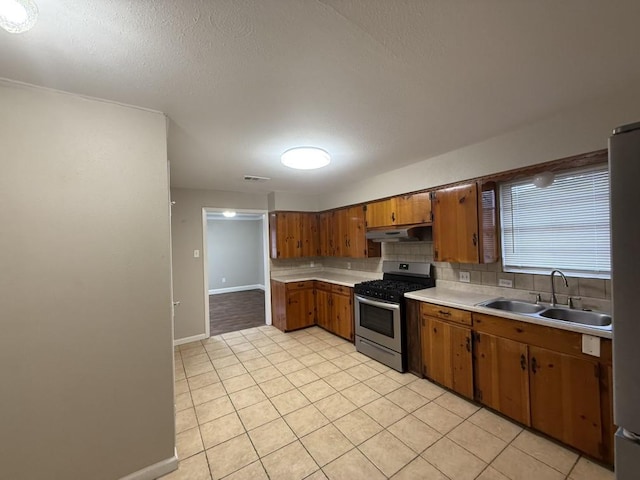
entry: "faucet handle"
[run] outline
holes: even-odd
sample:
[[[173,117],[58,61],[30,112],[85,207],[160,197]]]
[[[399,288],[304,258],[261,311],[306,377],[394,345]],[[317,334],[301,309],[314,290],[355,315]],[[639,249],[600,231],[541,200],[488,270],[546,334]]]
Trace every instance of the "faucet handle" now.
[[[575,306],[575,302],[576,300],[580,300],[583,298],[579,297],[568,296],[567,303],[568,308],[572,309],[576,308]]]
[[[535,300],[536,304],[540,303],[542,301],[541,298],[541,293],[537,292],[530,292],[528,293],[535,296]]]

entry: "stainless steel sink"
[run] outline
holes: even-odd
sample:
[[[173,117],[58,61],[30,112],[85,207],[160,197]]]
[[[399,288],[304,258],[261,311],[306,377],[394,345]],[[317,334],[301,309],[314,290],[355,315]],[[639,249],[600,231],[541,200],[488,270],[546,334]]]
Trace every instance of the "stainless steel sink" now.
[[[543,311],[546,307],[536,304],[518,300],[500,299],[492,300],[488,302],[482,303],[479,306],[483,306],[511,312],[526,314],[534,314]]]
[[[612,327],[612,317],[607,314],[593,311],[572,309],[565,307],[552,306],[548,304],[541,304],[506,298],[497,298],[477,304],[480,306],[520,314],[530,317],[572,323],[610,331]]]
[[[549,308],[540,313],[540,316],[551,319],[564,321],[592,326],[603,327],[611,325],[612,321],[611,317],[605,314],[596,312],[561,308]]]

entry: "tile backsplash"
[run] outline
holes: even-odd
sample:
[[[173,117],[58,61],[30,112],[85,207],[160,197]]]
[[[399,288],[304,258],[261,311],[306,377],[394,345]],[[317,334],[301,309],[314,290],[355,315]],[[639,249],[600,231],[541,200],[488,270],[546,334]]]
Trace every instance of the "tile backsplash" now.
[[[550,300],[551,285],[549,275],[520,274],[503,272],[501,261],[491,264],[463,264],[433,261],[433,243],[429,241],[409,242],[382,243],[382,258],[366,259],[355,259],[335,257],[323,257],[282,260],[271,260],[271,269],[274,274],[300,273],[306,270],[318,270],[325,268],[352,270],[366,272],[381,272],[382,260],[432,262],[435,268],[434,272],[436,279],[446,281],[447,286],[485,292],[490,295],[510,297],[533,300],[535,296],[528,292],[540,293],[544,303]],[[569,287],[565,287],[560,278],[556,276],[554,285],[559,303],[566,304],[568,295],[581,298],[575,302],[578,307],[606,311],[610,311],[611,289],[611,281],[600,279],[567,277]],[[469,273],[470,283],[459,282],[460,271]],[[500,279],[511,280],[513,288],[498,287]]]

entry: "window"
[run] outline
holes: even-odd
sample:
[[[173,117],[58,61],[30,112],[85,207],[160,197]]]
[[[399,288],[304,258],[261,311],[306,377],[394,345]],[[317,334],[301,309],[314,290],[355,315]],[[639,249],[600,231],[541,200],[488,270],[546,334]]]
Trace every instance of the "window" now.
[[[608,170],[606,166],[562,173],[557,175],[552,185],[546,188],[538,188],[528,180],[509,182],[500,185],[500,204],[502,231],[502,251],[504,271],[522,273],[548,274],[553,269],[561,269],[565,274],[579,277],[610,278],[610,223]]]

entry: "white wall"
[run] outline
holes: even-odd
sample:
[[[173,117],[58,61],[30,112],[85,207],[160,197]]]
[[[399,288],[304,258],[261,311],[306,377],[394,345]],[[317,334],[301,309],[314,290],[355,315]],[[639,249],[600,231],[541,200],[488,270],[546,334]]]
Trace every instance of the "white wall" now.
[[[207,243],[209,286],[209,291],[213,290],[256,285],[264,285],[263,223],[261,219],[255,220],[233,219],[208,219]],[[224,277],[226,282],[221,282]]]
[[[605,98],[598,99],[511,132],[401,168],[353,184],[348,190],[322,195],[318,201],[319,210],[324,210],[432,187],[553,160],[606,148],[609,135],[614,127],[640,120],[640,89],[635,85],[627,90],[616,92]]]
[[[182,302],[175,310],[174,329],[175,340],[179,340],[205,335],[205,304],[204,277],[205,273],[204,257],[194,258],[192,253],[196,249],[203,251],[203,229],[202,210],[204,206],[216,210],[267,210],[267,195],[205,190],[171,188],[171,199],[177,203],[172,207],[171,220],[174,300]]]
[[[0,80],[0,205],[0,296],[2,333],[0,337],[0,378],[2,382],[0,407],[0,477],[12,480],[65,479],[112,480],[174,457],[173,373],[166,127],[164,115]]]
[[[269,211],[304,211],[315,212],[321,210],[320,205],[320,196],[316,195],[304,195],[287,192],[271,192],[268,196],[268,207]]]

